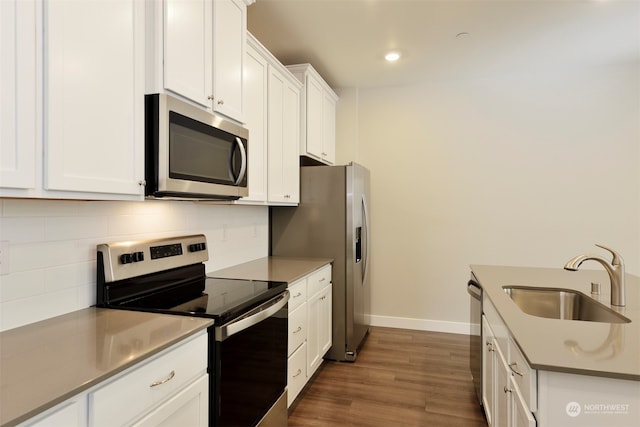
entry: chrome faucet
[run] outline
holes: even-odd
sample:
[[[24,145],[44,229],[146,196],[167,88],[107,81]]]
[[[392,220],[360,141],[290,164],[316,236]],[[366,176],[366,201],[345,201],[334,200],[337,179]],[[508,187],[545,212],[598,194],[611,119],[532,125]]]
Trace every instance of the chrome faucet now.
[[[615,306],[624,307],[626,303],[625,298],[625,273],[624,262],[622,258],[616,251],[604,246],[596,244],[597,246],[610,252],[613,256],[611,263],[597,255],[580,255],[571,259],[565,264],[564,269],[572,271],[577,271],[580,266],[584,261],[591,260],[599,262],[605,269],[609,275],[611,287],[611,305]]]

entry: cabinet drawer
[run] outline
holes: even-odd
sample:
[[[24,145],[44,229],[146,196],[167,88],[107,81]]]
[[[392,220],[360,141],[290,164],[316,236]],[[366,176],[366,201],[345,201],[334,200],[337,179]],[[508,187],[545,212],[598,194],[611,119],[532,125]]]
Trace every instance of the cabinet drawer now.
[[[306,340],[307,334],[307,303],[305,302],[294,311],[293,313],[289,314],[288,323],[289,332],[288,339],[288,355],[290,355]]]
[[[287,384],[288,390],[288,407],[294,401],[306,383],[306,343],[303,343],[288,359],[288,380]]]
[[[308,278],[308,295],[311,296],[318,292],[324,287],[331,283],[331,265],[326,265],[328,266],[323,267],[311,274]]]
[[[509,338],[508,364],[514,380],[518,387],[526,404],[532,412],[536,411],[537,402],[536,395],[537,379],[536,370],[531,368],[515,343],[512,338]]]
[[[183,344],[179,344],[175,347],[148,362],[141,362],[142,366],[133,368],[120,377],[94,392],[90,393],[90,425],[97,427],[102,426],[109,427],[128,424],[177,392],[198,377],[206,373],[208,345],[207,340],[207,333],[203,334]]]
[[[307,278],[302,278],[304,279],[299,280],[288,286],[288,289],[290,293],[290,298],[288,304],[288,312],[291,313],[299,306],[306,301],[307,297]]]

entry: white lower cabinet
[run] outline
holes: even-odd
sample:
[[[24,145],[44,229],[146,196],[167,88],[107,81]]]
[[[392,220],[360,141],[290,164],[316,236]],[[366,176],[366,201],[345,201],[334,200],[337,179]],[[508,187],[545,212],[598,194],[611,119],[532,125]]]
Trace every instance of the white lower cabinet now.
[[[489,426],[510,427],[550,427],[561,426],[565,427],[635,426],[640,425],[640,388],[637,381],[534,369],[528,363],[524,355],[489,299],[485,296],[483,300],[482,334],[483,340],[483,404],[487,420]]]
[[[207,362],[208,346],[206,334],[173,349],[163,355],[152,360],[116,379],[89,394],[89,424],[95,427],[107,427],[130,424],[150,412],[171,404],[170,399],[195,381],[207,378]],[[201,405],[206,402],[207,390],[204,390],[199,398],[205,397],[204,402],[200,401]],[[161,410],[164,415],[169,416],[166,408]],[[202,419],[202,416],[194,414],[195,418]],[[204,413],[204,422],[208,418]],[[181,411],[180,406],[176,410]],[[135,401],[135,405],[130,404]]]
[[[322,362],[322,358],[331,346],[331,311],[332,285],[329,283],[315,294],[310,297],[308,301],[308,358],[307,372],[311,375],[315,372]]]
[[[20,425],[23,427],[58,427],[80,427],[86,425],[86,415],[87,409],[86,400],[86,396],[82,395],[66,401],[38,416]]]
[[[483,344],[483,404],[487,420],[489,426],[508,427],[519,426],[536,427],[536,420],[533,414],[536,409],[536,397],[537,393],[536,370],[530,368],[522,354],[510,335],[505,325],[490,301],[485,298],[483,302],[482,330]]]
[[[288,370],[288,407],[292,404],[304,386],[322,363],[322,358],[332,345],[332,302],[331,265],[329,264],[289,285],[290,296],[289,305]]]
[[[298,349],[289,356],[288,361],[288,380],[287,384],[288,390],[288,400],[287,405],[290,406],[298,395],[306,383],[307,379],[306,362],[307,347],[305,342]]]
[[[208,375],[203,375],[190,385],[139,421],[134,424],[135,427],[174,426],[206,426],[208,419]]]
[[[80,394],[25,422],[20,426],[57,426],[72,427],[76,426],[107,427],[130,425],[150,427],[155,426],[208,426],[209,400],[209,380],[207,372],[208,346],[208,334],[203,331],[126,370]]]

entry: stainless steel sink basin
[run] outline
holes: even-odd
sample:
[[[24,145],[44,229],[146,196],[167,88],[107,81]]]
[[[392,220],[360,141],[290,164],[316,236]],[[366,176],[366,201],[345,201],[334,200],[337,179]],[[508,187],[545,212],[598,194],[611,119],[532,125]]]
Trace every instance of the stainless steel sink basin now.
[[[610,323],[628,323],[632,321],[582,293],[568,289],[556,288],[546,288],[515,286],[504,286],[503,290],[523,312],[535,316],[556,319],[587,321]]]

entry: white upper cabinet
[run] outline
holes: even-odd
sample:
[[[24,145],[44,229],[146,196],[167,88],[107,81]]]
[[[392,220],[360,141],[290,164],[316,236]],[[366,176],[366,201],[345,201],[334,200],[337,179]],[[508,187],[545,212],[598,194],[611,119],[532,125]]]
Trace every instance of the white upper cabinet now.
[[[138,200],[143,198],[144,160],[144,3],[136,0],[108,1],[42,1],[19,0],[0,2],[2,65],[1,127],[2,137],[2,157],[0,175],[0,197],[19,197]]]
[[[138,195],[142,192],[140,182],[144,174],[144,3],[134,0],[110,1],[100,0],[91,2],[73,1],[50,1],[44,3],[44,114],[45,188],[49,190],[81,191]]]
[[[244,70],[245,110],[249,132],[249,196],[234,203],[268,204],[273,205],[296,205],[299,201],[299,177],[300,99],[301,83],[257,40],[248,33]]]
[[[1,0],[0,6],[0,187],[20,189],[36,188],[36,148],[37,142],[36,87],[37,83],[36,42],[36,10],[35,1],[17,0]]]
[[[267,171],[267,90],[268,65],[266,60],[250,43],[246,49],[244,68],[245,115],[249,132],[248,168],[248,181],[249,195],[240,199],[239,203],[249,202],[263,204],[267,202],[267,184],[268,180]]]
[[[148,33],[154,34],[147,47],[149,71],[147,77],[147,93],[168,91],[190,100],[208,110],[222,114],[241,123],[245,122],[243,83],[243,68],[246,34],[247,5],[252,1],[238,0],[165,0],[161,2],[148,2]]]
[[[299,153],[298,149],[299,139],[300,89],[283,73],[276,68],[270,65],[268,79],[268,198],[269,204],[299,204]]]
[[[244,52],[246,39],[247,15],[246,5],[243,0],[214,0],[213,5],[213,88],[212,101],[214,110],[244,123],[243,94],[243,70]]]
[[[163,53],[164,57],[164,88],[181,95],[205,107],[211,106],[212,82],[212,2],[208,0],[165,0],[163,5],[162,18],[164,33],[164,47]]]
[[[304,85],[302,100],[301,125],[300,155],[306,156],[318,162],[331,165],[335,163],[335,150],[336,138],[335,134],[336,106],[338,98],[334,92],[310,64],[300,64],[286,66]]]

